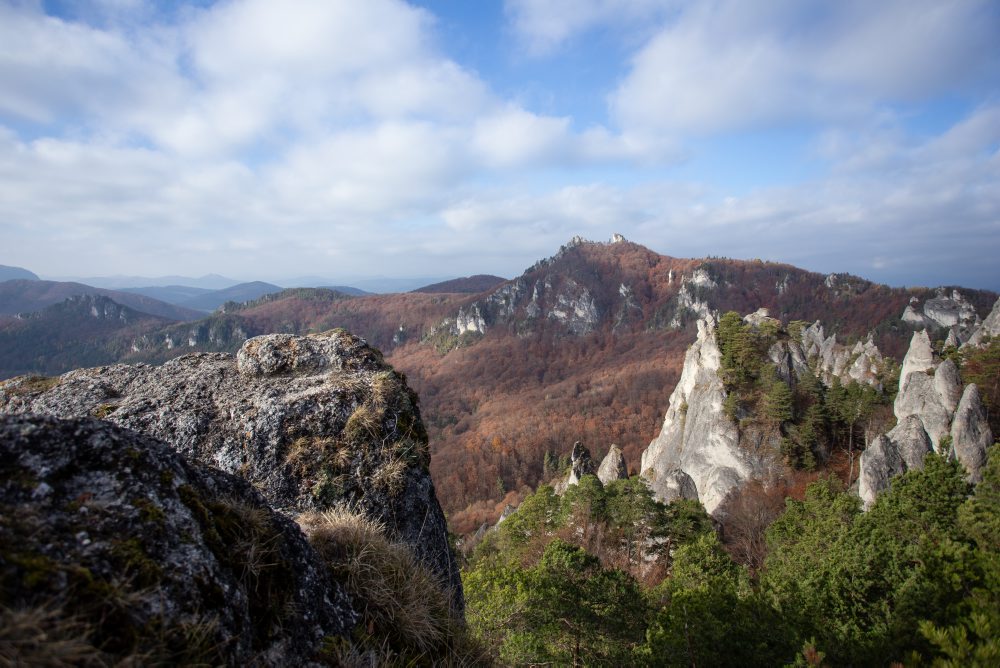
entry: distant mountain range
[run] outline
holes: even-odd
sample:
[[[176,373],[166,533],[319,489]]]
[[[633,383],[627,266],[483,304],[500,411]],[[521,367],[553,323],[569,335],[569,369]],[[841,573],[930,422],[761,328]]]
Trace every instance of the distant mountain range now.
[[[100,295],[108,297],[123,306],[168,320],[179,321],[193,320],[205,316],[201,311],[172,304],[144,295],[99,288],[74,282],[61,282],[42,280],[15,279],[0,282],[0,316],[35,312],[73,297],[83,295]]]
[[[124,291],[143,295],[183,307],[204,312],[211,312],[227,302],[241,302],[253,300],[270,293],[280,292],[282,288],[276,285],[258,281],[253,282],[241,283],[220,290],[209,290],[179,285],[162,287],[156,286],[122,289]]]
[[[476,275],[467,277],[458,278],[429,285],[414,290],[411,292],[428,293],[454,293],[477,294],[494,288],[508,280],[502,277],[491,275]]]
[[[30,280],[38,280],[39,278],[35,273],[19,267],[0,265],[0,282],[4,281],[17,279]]]

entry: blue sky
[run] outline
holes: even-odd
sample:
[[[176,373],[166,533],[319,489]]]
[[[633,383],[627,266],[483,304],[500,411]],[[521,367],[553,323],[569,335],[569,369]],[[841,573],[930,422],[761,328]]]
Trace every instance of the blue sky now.
[[[784,261],[820,272],[845,271],[895,285],[956,284],[1000,290],[1000,4],[987,0],[775,1],[567,0],[448,1],[252,0],[158,4],[140,0],[0,1],[0,263],[24,266],[46,276],[201,274],[215,272],[246,279],[318,275],[340,280],[366,276],[515,275],[575,235],[604,240],[616,231],[661,253],[682,257],[723,256]]]

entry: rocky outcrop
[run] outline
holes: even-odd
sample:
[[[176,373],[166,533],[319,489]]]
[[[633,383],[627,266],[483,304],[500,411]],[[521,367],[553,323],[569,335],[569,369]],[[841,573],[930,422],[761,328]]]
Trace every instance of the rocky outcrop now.
[[[762,474],[772,465],[768,454],[741,447],[737,425],[722,411],[726,394],[720,375],[721,355],[715,333],[716,323],[713,315],[698,321],[698,335],[694,344],[688,349],[680,379],[671,396],[661,432],[642,454],[641,473],[660,500],[667,500],[677,491],[681,497],[690,492],[684,476],[693,481],[699,499],[708,511],[712,512],[724,499],[731,489],[751,477]]]
[[[1000,336],[1000,298],[995,303],[990,313],[978,328],[976,328],[964,345],[975,346],[981,346],[987,338],[997,337]]]
[[[986,450],[992,442],[992,435],[977,388],[972,383],[964,388],[957,368],[951,360],[940,360],[932,348],[926,329],[914,333],[902,365],[898,392],[894,404],[894,412],[898,422],[892,430],[872,443],[860,458],[859,493],[866,508],[871,506],[878,494],[889,486],[891,478],[908,470],[922,468],[924,456],[929,452],[935,451],[944,456],[957,458],[968,471],[970,481],[977,482],[986,457]]]
[[[981,480],[981,470],[987,460],[987,449],[992,445],[994,436],[991,432],[985,411],[976,384],[969,384],[963,393],[955,413],[951,428],[952,450],[954,457],[968,470],[970,482],[977,483]]]
[[[456,609],[463,608],[458,570],[448,544],[446,523],[429,474],[429,450],[415,395],[406,385],[405,380],[384,362],[380,353],[347,332],[337,330],[320,335],[298,336],[275,334],[247,340],[236,355],[205,353],[183,356],[160,366],[118,365],[73,371],[49,383],[22,377],[0,384],[0,411],[10,413],[40,413],[63,417],[95,416],[165,441],[187,458],[239,475],[263,493],[272,506],[289,514],[341,506],[352,507],[385,524],[392,537],[405,543],[454,590]]]
[[[699,499],[698,489],[693,479],[682,470],[676,468],[660,472],[653,468],[649,468],[644,477],[655,498],[664,503],[671,503],[679,499],[695,500]]]
[[[935,330],[944,328],[954,332],[957,338],[963,341],[969,338],[980,325],[980,320],[975,308],[958,290],[952,290],[949,295],[944,288],[938,288],[935,297],[926,300],[919,311],[919,298],[913,297],[901,316],[901,320],[912,327]]]
[[[349,634],[359,617],[342,585],[330,579],[330,572],[293,521],[269,508],[264,498],[246,481],[213,468],[190,463],[161,441],[91,418],[61,420],[38,416],[0,416],[0,589],[5,627],[4,658],[16,665],[161,665],[304,665],[313,660],[327,637]],[[67,651],[64,664],[48,652],[57,647]]]
[[[822,324],[817,321],[802,331],[801,338],[802,351],[798,354],[805,357],[809,366],[814,367],[820,379],[829,386],[836,377],[843,383],[854,381],[880,387],[880,378],[885,362],[881,353],[870,337],[864,341],[859,341],[851,348],[838,344],[835,333],[826,338]],[[791,341],[786,344],[793,350],[797,342]]]
[[[579,484],[582,477],[586,475],[593,475],[598,471],[589,451],[580,441],[574,443],[571,453],[571,464],[570,469],[563,480],[558,482],[555,486],[555,492],[560,495],[565,493],[567,489],[571,486]]]
[[[602,461],[597,471],[597,476],[604,486],[615,480],[624,480],[628,478],[627,468],[623,453],[621,449],[615,444],[612,444],[607,454]]]

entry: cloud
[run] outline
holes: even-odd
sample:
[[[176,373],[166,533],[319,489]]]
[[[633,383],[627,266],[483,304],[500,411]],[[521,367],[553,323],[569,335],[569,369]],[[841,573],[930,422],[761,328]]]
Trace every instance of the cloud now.
[[[857,0],[834,3],[781,2],[751,3],[726,0],[687,5],[633,56],[629,73],[610,97],[612,112],[624,128],[673,132],[714,133],[794,122],[826,123],[864,118],[885,105],[922,101],[939,94],[966,90],[968,86],[995,80],[1000,68],[1000,47],[996,41],[1000,20],[996,6],[984,0],[948,3],[900,0],[873,3]]]
[[[514,29],[532,54],[541,55],[549,53],[575,37],[600,26],[609,24],[630,25],[664,14],[680,4],[675,0],[505,0],[505,11]]]

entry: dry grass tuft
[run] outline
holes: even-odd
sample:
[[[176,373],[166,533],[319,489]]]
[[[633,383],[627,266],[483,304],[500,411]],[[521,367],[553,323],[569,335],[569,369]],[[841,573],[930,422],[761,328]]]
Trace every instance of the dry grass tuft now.
[[[375,487],[387,491],[391,497],[398,496],[403,490],[405,483],[405,476],[408,468],[408,464],[406,460],[402,458],[393,458],[377,469],[372,477],[372,482]]]
[[[450,595],[431,571],[418,562],[408,546],[388,540],[382,525],[347,509],[339,508],[323,513],[309,513],[299,517],[299,522],[311,543],[327,564],[336,579],[345,583],[363,617],[355,636],[360,638],[360,646],[341,643],[331,643],[330,648],[343,665],[408,665],[432,662],[436,665],[473,665],[479,663],[481,652],[467,637],[463,626],[450,613]]]
[[[88,638],[94,630],[91,626],[66,614],[57,606],[39,606],[13,609],[0,605],[0,666],[36,666],[50,668],[77,666],[105,666],[100,651],[89,642]]]

